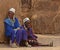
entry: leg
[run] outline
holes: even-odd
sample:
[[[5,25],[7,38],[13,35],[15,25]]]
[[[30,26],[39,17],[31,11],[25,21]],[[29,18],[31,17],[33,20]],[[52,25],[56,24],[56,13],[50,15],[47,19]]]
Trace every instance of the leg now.
[[[13,47],[17,47],[15,42],[16,36],[15,37],[15,33],[14,29],[11,33],[10,42],[10,46]]]
[[[21,44],[20,43],[22,39],[22,31],[21,30],[17,30],[16,36],[16,40],[17,44]]]
[[[25,41],[29,40],[27,38],[27,36],[28,38],[26,30],[22,29],[22,33],[23,37],[22,36],[23,40],[27,40]]]
[[[14,29],[11,33],[11,35],[10,39],[12,43],[14,43],[15,37],[14,36],[15,32]]]
[[[29,37],[34,40],[37,38],[35,37],[33,32],[31,27],[30,29],[29,27],[28,31],[29,33]]]
[[[34,35],[31,27],[28,31],[29,31],[29,37],[28,35],[29,43],[29,44],[33,46],[38,45],[37,38],[38,37]]]
[[[30,47],[32,46],[28,44],[28,36],[26,30],[23,29],[22,31],[23,35],[23,39],[25,46]]]

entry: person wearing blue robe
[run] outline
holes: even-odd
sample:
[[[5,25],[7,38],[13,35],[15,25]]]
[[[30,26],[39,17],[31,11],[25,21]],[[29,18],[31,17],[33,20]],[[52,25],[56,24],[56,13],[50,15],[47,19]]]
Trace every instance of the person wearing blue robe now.
[[[7,38],[10,38],[10,42],[13,44],[15,40],[18,45],[19,45],[21,41],[21,40],[25,40],[27,43],[27,35],[26,31],[22,28],[18,20],[15,16],[14,13],[15,15],[15,9],[13,8],[11,8],[8,13],[8,19],[7,17],[4,21],[5,27],[5,34]]]

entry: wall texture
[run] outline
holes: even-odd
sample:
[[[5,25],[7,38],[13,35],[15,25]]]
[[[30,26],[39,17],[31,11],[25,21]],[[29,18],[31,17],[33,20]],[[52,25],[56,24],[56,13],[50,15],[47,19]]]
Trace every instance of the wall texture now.
[[[32,19],[34,29],[36,30],[36,33],[58,33],[56,34],[60,33],[60,19],[59,21],[60,17],[60,0],[33,0],[32,6],[33,10],[32,12],[33,12],[32,18],[33,20]]]
[[[4,19],[5,19],[9,8],[14,7],[16,10],[16,15],[19,20],[21,23],[22,25],[22,20],[24,17],[22,16],[27,16],[31,19],[33,27],[35,31],[35,33],[44,33],[42,34],[49,33],[54,33],[52,34],[57,33],[57,34],[60,33],[60,0],[31,0],[30,5],[31,3],[31,9],[27,3],[26,2],[23,6],[21,0],[0,0],[0,41],[4,41],[5,40],[4,31]]]

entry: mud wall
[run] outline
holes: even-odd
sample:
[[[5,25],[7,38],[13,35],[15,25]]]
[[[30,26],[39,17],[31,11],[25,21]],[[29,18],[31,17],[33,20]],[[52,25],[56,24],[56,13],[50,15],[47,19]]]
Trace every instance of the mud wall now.
[[[32,1],[27,0],[25,0],[29,2],[28,3],[26,2],[27,3],[23,2],[24,3],[26,4],[23,5],[21,0],[0,0],[0,41],[4,41],[5,37],[4,30],[4,19],[5,19],[9,8],[14,7],[16,10],[16,15],[19,20],[21,23],[22,25],[22,20],[24,17],[22,16],[26,16],[30,18],[32,22],[32,23],[35,33],[44,33],[42,34],[48,33],[52,33],[50,34],[54,33],[52,34],[58,33],[56,34],[60,33],[60,0],[30,0]]]

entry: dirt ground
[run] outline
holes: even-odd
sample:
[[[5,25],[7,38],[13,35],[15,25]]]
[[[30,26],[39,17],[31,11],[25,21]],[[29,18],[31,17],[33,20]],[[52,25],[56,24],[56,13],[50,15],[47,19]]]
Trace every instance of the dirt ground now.
[[[58,36],[52,35],[44,35],[38,34],[35,36],[38,36],[38,40],[37,38],[38,42],[42,45],[38,47],[36,47],[36,48],[45,47],[51,47],[49,48],[54,47],[60,47],[60,36],[56,35]],[[5,44],[0,44],[0,48],[11,48],[9,45]],[[31,48],[35,48],[35,47],[33,47]],[[20,48],[20,47],[19,46],[19,48]]]
[[[52,42],[53,42],[53,46],[52,47],[48,46],[44,46],[34,47],[24,47],[12,48],[6,44],[0,44],[0,49],[3,50],[60,50],[60,36],[56,35],[58,36],[48,35],[39,35],[38,33],[37,37],[38,35],[38,41],[42,44],[47,45],[48,43],[48,45]]]
[[[26,47],[28,48],[24,47],[26,48],[20,47],[22,48],[0,48],[2,50],[60,50],[60,47],[36,47],[38,48],[34,47],[30,48]]]

